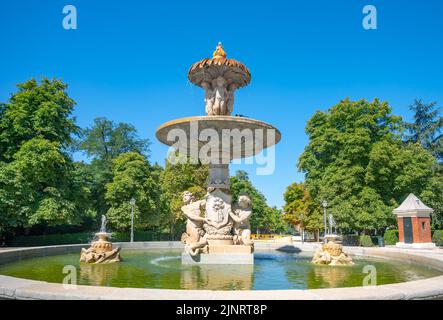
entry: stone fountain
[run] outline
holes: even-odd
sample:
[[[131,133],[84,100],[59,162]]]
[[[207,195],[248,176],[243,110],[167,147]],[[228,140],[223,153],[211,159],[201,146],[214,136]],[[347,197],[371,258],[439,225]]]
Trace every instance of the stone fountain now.
[[[209,177],[207,193],[204,199],[197,199],[189,192],[184,192],[182,212],[187,218],[186,232],[182,235],[182,240],[185,244],[185,251],[182,255],[182,263],[187,264],[199,263],[204,264],[253,264],[253,242],[250,237],[249,219],[252,213],[251,200],[247,194],[240,195],[237,202],[233,204],[229,184],[229,165],[232,160],[254,156],[279,142],[281,138],[280,132],[270,124],[242,116],[232,116],[235,90],[250,84],[251,74],[247,67],[234,59],[229,59],[220,42],[211,58],[206,58],[192,65],[188,72],[188,80],[205,90],[205,109],[207,115],[182,118],[165,123],[158,128],[156,135],[161,142],[171,147],[193,163],[209,164]],[[175,157],[169,161],[178,161]]]
[[[95,234],[97,240],[93,241],[90,248],[86,249],[82,247],[81,253],[80,262],[93,263],[109,263],[121,261],[120,254],[120,247],[113,249],[112,243],[109,240],[111,234],[106,232],[106,225],[107,221],[105,216],[102,214],[102,220],[101,227],[99,232]]]
[[[312,263],[317,264],[324,264],[333,266],[336,265],[352,265],[353,263],[352,258],[347,254],[343,250],[342,245],[338,241],[338,236],[334,234],[329,234],[325,236],[327,242],[322,245],[319,249],[317,249],[312,260]]]

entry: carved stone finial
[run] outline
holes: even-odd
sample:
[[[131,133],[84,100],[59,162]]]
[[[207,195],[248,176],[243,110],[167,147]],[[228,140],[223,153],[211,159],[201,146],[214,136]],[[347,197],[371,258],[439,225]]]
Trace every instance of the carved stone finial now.
[[[225,52],[221,43],[220,41],[217,46],[215,51],[213,53],[213,58],[220,57],[226,58],[227,56],[226,52]]]

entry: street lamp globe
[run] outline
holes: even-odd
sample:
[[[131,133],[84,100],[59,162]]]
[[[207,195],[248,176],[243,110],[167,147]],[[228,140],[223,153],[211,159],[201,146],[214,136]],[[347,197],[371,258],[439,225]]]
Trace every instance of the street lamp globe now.
[[[327,200],[323,200],[322,203],[322,205],[325,209],[328,205],[328,204]]]
[[[134,206],[136,202],[135,198],[131,198],[130,203],[133,207]]]

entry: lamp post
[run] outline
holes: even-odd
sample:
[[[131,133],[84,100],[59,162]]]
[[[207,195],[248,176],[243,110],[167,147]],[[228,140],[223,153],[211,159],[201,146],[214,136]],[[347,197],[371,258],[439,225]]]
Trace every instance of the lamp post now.
[[[136,202],[135,198],[131,198],[130,202],[131,208],[131,234],[130,241],[131,243],[134,242],[134,207]]]
[[[302,213],[300,216],[301,232],[301,239],[303,245],[304,243],[304,231],[303,220],[304,216]]]
[[[327,217],[326,210],[328,203],[326,200],[323,200],[322,203],[322,205],[324,209],[324,239],[324,243],[326,243],[327,239],[326,240],[327,228]]]

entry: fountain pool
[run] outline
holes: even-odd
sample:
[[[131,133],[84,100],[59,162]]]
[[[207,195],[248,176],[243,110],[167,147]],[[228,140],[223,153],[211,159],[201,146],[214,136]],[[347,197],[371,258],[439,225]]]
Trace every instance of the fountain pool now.
[[[257,250],[254,259],[254,265],[181,265],[181,249],[127,249],[124,253],[124,261],[114,264],[92,264],[78,263],[78,253],[37,257],[8,263],[0,265],[0,275],[57,283],[62,283],[65,276],[63,272],[64,266],[69,265],[76,267],[78,284],[83,285],[114,287],[149,288],[166,289],[255,290],[311,289],[324,288],[355,287],[363,285],[363,280],[367,275],[362,269],[368,265],[375,266],[377,285],[397,283],[422,279],[443,275],[443,272],[421,265],[371,257],[354,257],[355,264],[351,266],[337,266],[315,265],[311,263],[312,253],[304,252],[300,253],[282,252],[274,250]]]

